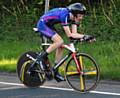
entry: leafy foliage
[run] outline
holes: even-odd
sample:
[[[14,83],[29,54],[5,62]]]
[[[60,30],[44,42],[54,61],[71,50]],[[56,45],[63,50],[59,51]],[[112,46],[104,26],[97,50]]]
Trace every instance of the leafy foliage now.
[[[32,29],[36,24],[36,23],[41,15],[44,13],[44,8],[45,0],[1,0],[0,3],[0,19],[1,17],[0,24],[0,40],[26,40],[27,37],[29,40],[30,40],[32,36]],[[64,7],[72,3],[77,2],[81,2],[85,4],[88,10],[88,14],[85,18],[82,24],[82,28],[79,29],[83,31],[86,33],[93,34],[99,37],[101,41],[102,40],[119,40],[119,36],[120,36],[119,32],[120,18],[120,13],[119,9],[120,1],[118,0],[50,0],[50,8],[59,7]]]

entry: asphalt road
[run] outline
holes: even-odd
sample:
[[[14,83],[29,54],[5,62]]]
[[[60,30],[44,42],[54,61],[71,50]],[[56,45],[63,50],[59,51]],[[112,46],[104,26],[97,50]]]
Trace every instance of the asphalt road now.
[[[107,81],[101,81],[96,90],[86,94],[83,94],[75,91],[70,88],[66,82],[57,83],[55,80],[46,82],[42,87],[36,88],[28,88],[26,87],[22,84],[21,84],[16,75],[1,74],[0,77],[0,98],[120,98],[120,84],[119,82]]]

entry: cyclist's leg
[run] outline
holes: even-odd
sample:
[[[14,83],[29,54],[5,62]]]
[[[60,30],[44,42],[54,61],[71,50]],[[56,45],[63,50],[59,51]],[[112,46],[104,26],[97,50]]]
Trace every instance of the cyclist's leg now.
[[[63,54],[63,48],[62,47],[58,47],[56,50],[55,62],[54,66],[55,64],[56,66],[57,62],[58,64],[61,59]],[[54,78],[55,78],[57,82],[65,81],[65,79],[59,72],[59,67],[56,69],[54,69]]]
[[[46,52],[49,54],[50,53],[59,47],[63,44],[63,40],[57,33],[51,38],[53,42],[47,49]],[[58,69],[52,71],[54,71],[54,78],[55,78],[57,82],[64,81],[65,79],[59,74]],[[61,58],[62,54],[63,53],[60,53],[61,56],[59,56],[58,52],[59,52],[63,52],[59,50],[60,51],[57,51],[58,56],[57,54],[58,58],[57,56],[56,58],[58,62]]]
[[[41,33],[45,36],[53,41],[53,45],[52,43],[46,50],[47,53],[50,53],[54,50],[59,47],[63,44],[63,40],[60,36],[60,35],[55,32],[57,31],[52,30],[53,27],[46,25],[49,23],[45,23],[45,22],[41,20],[41,21],[38,22],[37,27],[40,32]]]
[[[46,25],[47,24],[42,21],[39,21],[37,27],[40,32],[41,33],[48,38],[50,38],[53,42],[46,50],[46,51],[42,53],[42,57],[41,55],[40,58],[47,57],[47,55],[53,51],[57,48],[61,46],[63,43],[63,39],[58,35],[60,34],[57,34],[53,29],[52,31],[51,27],[49,27]]]
[[[55,61],[56,65],[61,59],[63,54],[63,48],[61,47],[57,48],[56,51]]]
[[[56,33],[56,35],[55,33],[51,39],[53,42],[47,49],[46,52],[49,53],[50,53],[59,47],[63,44],[63,39],[59,36],[60,35]]]
[[[56,55],[56,59],[55,57],[56,60],[54,61],[58,61],[55,63],[58,63],[61,59],[63,53],[63,49],[59,47],[63,44],[63,39],[56,33],[52,38],[53,44],[50,45],[46,51],[47,53],[51,53],[53,51],[57,48]],[[59,73],[57,68],[55,71],[54,69],[54,78],[55,78],[57,82],[64,81],[65,80]]]

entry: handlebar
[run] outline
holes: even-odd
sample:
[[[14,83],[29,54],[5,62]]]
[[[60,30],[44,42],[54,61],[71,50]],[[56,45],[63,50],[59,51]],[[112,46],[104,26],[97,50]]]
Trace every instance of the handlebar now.
[[[72,38],[71,37],[69,38],[71,43],[74,43],[81,42],[81,39],[79,38],[80,39]]]
[[[75,43],[73,44],[80,42],[92,42],[96,41],[95,37],[93,36],[86,35],[82,38],[70,38],[72,37],[69,38],[71,43]]]

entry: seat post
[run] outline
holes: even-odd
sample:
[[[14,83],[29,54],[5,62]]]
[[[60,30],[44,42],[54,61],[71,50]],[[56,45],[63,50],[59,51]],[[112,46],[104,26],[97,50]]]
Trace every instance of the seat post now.
[[[41,37],[40,42],[42,46],[42,49],[45,51],[48,47],[50,44],[51,46],[50,41],[49,39],[46,38],[48,37],[46,37],[41,34],[40,35],[40,39]],[[37,33],[39,33],[38,28],[33,28],[33,30]]]
[[[50,46],[48,45],[52,45],[48,42],[48,40],[45,36],[41,35],[40,35],[42,39],[42,43],[40,40],[42,47],[42,48],[44,51]]]

